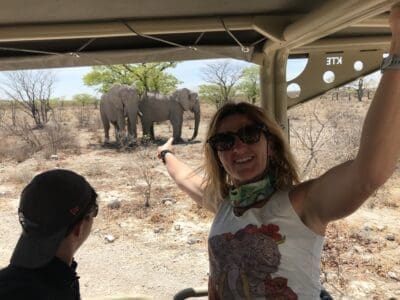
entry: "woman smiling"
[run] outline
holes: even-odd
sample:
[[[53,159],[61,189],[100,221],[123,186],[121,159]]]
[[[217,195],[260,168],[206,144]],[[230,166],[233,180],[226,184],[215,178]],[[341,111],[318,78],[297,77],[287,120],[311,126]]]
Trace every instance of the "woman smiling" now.
[[[181,189],[198,203],[215,213],[209,236],[209,258],[210,262],[209,299],[319,299],[323,297],[323,290],[320,281],[320,261],[325,232],[329,222],[345,217],[357,210],[377,188],[383,184],[392,174],[400,155],[400,140],[398,136],[400,125],[400,64],[394,65],[383,64],[385,70],[363,126],[359,150],[355,159],[336,166],[317,178],[300,183],[294,160],[281,130],[276,122],[269,117],[263,109],[247,103],[228,103],[218,110],[210,122],[204,147],[205,154],[204,177],[200,176],[173,154],[172,139],[158,148],[158,154],[165,164],[170,175]],[[400,57],[400,7],[394,7],[389,18],[392,30],[391,57]]]

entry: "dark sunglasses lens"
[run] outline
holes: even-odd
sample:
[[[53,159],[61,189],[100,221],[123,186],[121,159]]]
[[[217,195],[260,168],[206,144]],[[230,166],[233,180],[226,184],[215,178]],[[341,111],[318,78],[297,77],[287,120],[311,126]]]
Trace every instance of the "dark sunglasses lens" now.
[[[233,146],[235,141],[235,137],[231,135],[227,134],[219,134],[210,139],[211,146],[216,150],[219,151],[225,151],[231,149]]]
[[[248,144],[252,144],[256,143],[260,140],[261,132],[261,128],[257,126],[252,126],[254,125],[250,126],[247,126],[240,129],[237,134],[242,142]]]

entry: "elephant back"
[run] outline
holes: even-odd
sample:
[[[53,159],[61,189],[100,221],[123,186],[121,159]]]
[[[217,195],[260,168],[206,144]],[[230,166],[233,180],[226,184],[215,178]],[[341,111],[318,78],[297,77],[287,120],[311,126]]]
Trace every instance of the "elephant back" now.
[[[131,107],[133,102],[137,107],[140,98],[136,88],[132,86],[125,85],[119,84],[114,84],[109,90],[109,91],[103,94],[100,101],[100,112],[102,116],[106,116],[110,121],[114,121],[118,119],[122,114],[127,115],[127,107]]]
[[[182,111],[178,103],[179,102],[174,101],[173,97],[170,95],[166,95],[155,93],[146,93],[148,94],[143,96],[141,102],[140,100],[139,108],[142,114],[144,119],[149,120],[153,122],[158,122],[167,120],[171,118],[171,114],[181,113]]]
[[[153,93],[148,93],[142,97],[142,100],[140,101],[139,108],[142,114],[142,119],[143,135],[149,135],[154,139],[153,123],[169,120],[173,127],[173,132],[174,142],[179,142],[183,141],[181,137],[183,120],[183,116],[184,110],[190,110],[194,113],[195,121],[194,133],[191,139],[192,140],[197,136],[200,118],[200,109],[197,94],[191,92],[187,89],[183,89],[175,92],[171,95],[165,95]]]
[[[157,93],[152,93],[148,92],[147,94],[143,95],[139,105],[139,107],[142,112],[149,109],[154,110],[152,109],[158,106],[163,107],[165,107],[166,103],[171,101],[171,100],[170,96]]]

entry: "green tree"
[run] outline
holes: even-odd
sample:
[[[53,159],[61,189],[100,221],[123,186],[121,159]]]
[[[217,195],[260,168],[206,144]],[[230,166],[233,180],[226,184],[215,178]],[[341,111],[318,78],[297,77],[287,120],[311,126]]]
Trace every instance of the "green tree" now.
[[[93,104],[95,108],[97,108],[98,100],[95,96],[85,93],[81,93],[73,96],[73,101],[83,106],[90,105],[88,104]]]
[[[240,82],[238,86],[238,91],[246,97],[248,101],[252,103],[253,105],[259,99],[260,95],[260,86],[259,71],[259,67],[255,65],[245,68],[242,73],[242,77]]]
[[[83,79],[85,85],[90,86],[99,86],[98,91],[102,93],[108,91],[113,84],[120,84],[135,85],[141,94],[149,92],[168,93],[176,89],[176,87],[180,82],[172,75],[166,72],[167,69],[176,67],[177,63],[175,62],[165,62],[161,63],[147,63],[118,65],[102,66],[97,66],[93,67],[91,72],[85,75]]]

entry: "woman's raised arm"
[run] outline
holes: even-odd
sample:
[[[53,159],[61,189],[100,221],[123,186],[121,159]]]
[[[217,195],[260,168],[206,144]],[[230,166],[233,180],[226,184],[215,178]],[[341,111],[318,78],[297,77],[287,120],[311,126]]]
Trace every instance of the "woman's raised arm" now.
[[[311,223],[315,222],[322,227],[330,221],[344,217],[352,213],[379,187],[392,175],[400,156],[400,64],[395,68],[385,70],[383,74],[375,95],[368,112],[363,126],[359,150],[355,159],[335,167],[317,179],[302,184],[294,192],[294,196],[301,199],[303,211]],[[390,51],[390,55],[400,56],[400,6],[392,8],[389,19],[392,35]]]
[[[176,183],[180,189],[187,193],[195,202],[201,206],[203,206],[203,198],[204,190],[203,181],[201,177],[189,166],[175,156],[173,150],[172,141],[173,143],[173,138],[171,138],[163,145],[158,147],[158,157],[163,159],[163,161],[165,164],[168,172],[171,177]]]

